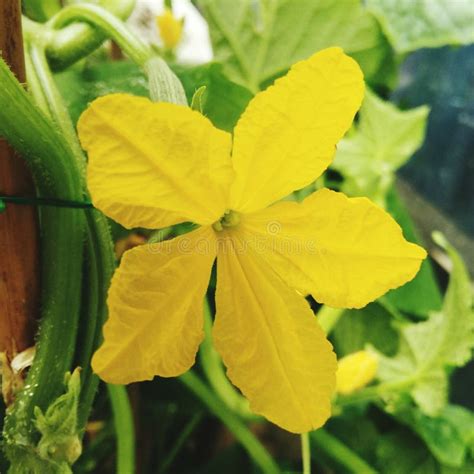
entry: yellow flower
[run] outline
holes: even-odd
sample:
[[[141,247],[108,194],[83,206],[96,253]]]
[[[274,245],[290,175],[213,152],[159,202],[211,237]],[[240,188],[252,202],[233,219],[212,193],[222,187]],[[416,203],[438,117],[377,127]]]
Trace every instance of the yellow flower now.
[[[304,432],[321,426],[330,415],[330,400],[335,387],[336,357],[303,294],[312,294],[318,302],[338,307],[360,307],[413,278],[426,254],[422,248],[405,241],[397,223],[383,210],[364,198],[350,198],[324,188],[300,203],[278,200],[314,181],[331,164],[336,144],[348,129],[363,98],[363,77],[358,64],[337,48],[329,48],[293,66],[287,75],[249,102],[232,135],[216,129],[206,117],[186,107],[122,94],[107,95],[94,101],[79,121],[78,129],[82,145],[89,153],[88,182],[94,204],[103,212],[126,227],[159,228],[190,220],[202,227],[167,242],[140,246],[126,252],[111,284],[108,300],[110,316],[104,327],[104,342],[93,358],[93,369],[106,381],[117,384],[182,374],[194,364],[196,352],[203,337],[203,303],[213,263],[217,256],[216,316],[212,338],[228,370],[228,376],[250,401],[251,409],[291,432]]]
[[[338,393],[345,394],[349,394],[363,387],[372,381],[376,374],[378,367],[378,359],[375,354],[365,350],[361,350],[341,358],[338,362],[337,377],[337,384],[336,389]]]
[[[156,21],[159,32],[164,45],[165,49],[172,50],[178,45],[181,40],[182,36],[183,24],[183,19],[179,19],[175,18],[172,11],[167,7],[162,15],[157,16]]]

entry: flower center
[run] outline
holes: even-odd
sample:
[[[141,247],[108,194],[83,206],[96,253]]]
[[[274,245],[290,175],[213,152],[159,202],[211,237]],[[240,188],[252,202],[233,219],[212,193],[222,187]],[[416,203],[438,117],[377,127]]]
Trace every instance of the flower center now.
[[[227,228],[233,227],[237,226],[240,222],[240,214],[235,211],[231,210],[227,210],[221,218],[213,224],[213,228],[217,231],[221,231]]]

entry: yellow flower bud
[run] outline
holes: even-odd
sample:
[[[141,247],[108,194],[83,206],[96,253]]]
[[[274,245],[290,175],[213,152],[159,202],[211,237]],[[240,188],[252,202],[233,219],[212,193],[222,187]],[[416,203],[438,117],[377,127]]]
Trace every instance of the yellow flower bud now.
[[[378,360],[375,354],[368,351],[363,350],[351,354],[342,358],[338,361],[337,378],[337,385],[336,389],[339,394],[349,394],[363,387],[372,381],[376,374],[378,366]]]
[[[177,19],[169,8],[166,8],[162,15],[157,16],[156,20],[158,29],[165,48],[168,50],[172,50],[178,45],[181,40],[182,36],[183,24],[183,19]]]

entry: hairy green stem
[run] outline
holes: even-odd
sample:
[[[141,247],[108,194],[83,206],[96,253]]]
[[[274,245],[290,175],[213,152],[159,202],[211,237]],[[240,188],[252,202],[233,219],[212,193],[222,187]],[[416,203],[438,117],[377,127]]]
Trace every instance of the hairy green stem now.
[[[93,352],[101,342],[102,336],[102,325],[106,317],[106,299],[107,291],[115,266],[115,260],[109,228],[105,217],[97,211],[88,209],[85,213],[87,225],[86,242],[86,256],[89,279],[84,280],[82,296],[83,304],[81,310],[81,331],[75,358],[77,364],[83,368],[82,377],[82,387],[80,405],[78,416],[78,426],[81,427],[86,423],[98,385],[98,378],[91,372],[90,361]],[[88,198],[84,174],[85,162],[85,157],[79,144],[70,116],[58,91],[47,62],[44,50],[39,46],[31,44],[27,48],[27,55],[30,59],[32,71],[35,79],[31,86],[35,96],[41,96],[45,98],[46,110],[62,132],[68,143],[76,164],[80,170],[79,175],[83,195]]]
[[[276,473],[280,472],[278,466],[266,450],[259,441],[241,420],[225,405],[223,401],[212,392],[201,380],[197,375],[190,371],[180,377],[180,379],[197,398],[208,407],[208,409],[224,423],[242,445],[256,465],[260,468],[263,473],[268,474]]]
[[[312,450],[315,454],[321,452],[333,459],[338,465],[342,466],[351,473],[356,474],[377,474],[377,472],[361,458],[343,443],[323,429],[319,429],[310,433],[309,435],[311,442]]]
[[[155,56],[149,59],[144,66],[144,70],[147,76],[148,76],[150,96],[154,102],[168,102],[183,105],[187,105],[187,100],[185,92],[181,82],[163,59]]]
[[[135,434],[133,418],[130,404],[127,392],[125,387],[120,385],[114,385],[108,384],[107,387],[112,409],[114,421],[117,443],[117,459],[116,474],[133,474],[135,471]]]
[[[64,376],[71,367],[74,351],[80,300],[82,264],[83,231],[84,227],[83,211],[60,208],[40,208],[41,217],[42,313],[35,359],[26,379],[25,387],[18,395],[6,418],[4,432],[6,449],[10,451],[35,442],[36,434],[33,413],[35,405],[45,411],[51,401],[62,393]],[[79,174],[67,143],[52,124],[40,111],[13,75],[4,61],[0,59],[0,133],[27,161],[32,171],[40,196],[72,200],[80,200],[82,196]]]
[[[69,114],[58,91],[50,70],[46,57],[44,48],[37,37],[33,37],[31,41],[27,41],[27,53],[30,58],[31,64],[38,82],[38,86],[41,90],[47,109],[43,112],[48,113],[60,129],[74,155],[76,164],[79,171],[78,177],[84,189],[85,163],[85,159],[80,146]]]

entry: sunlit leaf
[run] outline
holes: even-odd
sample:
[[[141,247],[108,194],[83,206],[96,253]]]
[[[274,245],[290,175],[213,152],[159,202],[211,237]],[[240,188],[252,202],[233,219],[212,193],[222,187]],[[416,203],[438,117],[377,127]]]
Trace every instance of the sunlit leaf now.
[[[426,47],[439,47],[445,45],[455,45],[468,44],[474,42],[474,11],[472,0],[367,0],[367,8],[373,12],[380,22],[384,31],[392,45],[397,52],[403,53]]]
[[[454,405],[448,405],[435,417],[429,417],[417,410],[411,410],[405,414],[400,418],[419,434],[438,461],[448,466],[457,467],[461,467],[464,463],[467,455],[474,442],[474,413],[463,407]]]
[[[470,359],[472,350],[474,346],[474,313],[472,309],[472,295],[469,278],[465,266],[457,253],[449,244],[445,244],[453,263],[453,267],[448,288],[441,312],[433,313],[428,320],[420,323],[405,324],[401,329],[400,350],[394,359],[381,356],[379,375],[381,381],[393,381],[406,382],[407,389],[423,413],[432,416],[437,414],[445,406],[447,399],[447,387],[448,383],[446,369],[455,366],[462,366]]]
[[[198,4],[209,23],[212,42],[216,60],[223,63],[225,73],[234,81],[256,91],[265,83],[284,72],[297,61],[309,57],[312,53],[330,46],[341,46],[347,53],[356,55],[371,50],[371,57],[361,57],[361,64],[365,71],[371,73],[377,69],[386,52],[387,45],[377,22],[371,14],[362,7],[359,0],[347,0],[343,2],[336,0],[300,0],[296,2],[289,0],[198,0]]]
[[[367,89],[359,117],[359,121],[345,138],[339,142],[336,156],[332,167],[342,173],[345,178],[341,189],[350,196],[367,196],[384,207],[386,194],[393,182],[396,170],[402,166],[422,144],[425,133],[426,121],[429,111],[428,107],[423,106],[407,111],[402,111],[392,104],[382,100],[374,93]]]

